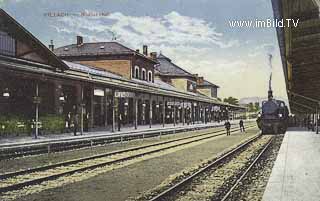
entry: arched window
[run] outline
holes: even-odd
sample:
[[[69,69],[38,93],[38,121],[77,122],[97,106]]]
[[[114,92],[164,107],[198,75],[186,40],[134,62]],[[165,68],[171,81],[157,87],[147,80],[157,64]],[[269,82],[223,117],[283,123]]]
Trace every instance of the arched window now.
[[[142,72],[142,80],[146,80],[146,71],[143,67]]]
[[[134,77],[138,79],[141,77],[138,75],[140,75],[140,71],[139,66],[135,66]]]
[[[150,71],[148,71],[148,81],[151,82],[152,82],[152,72]]]

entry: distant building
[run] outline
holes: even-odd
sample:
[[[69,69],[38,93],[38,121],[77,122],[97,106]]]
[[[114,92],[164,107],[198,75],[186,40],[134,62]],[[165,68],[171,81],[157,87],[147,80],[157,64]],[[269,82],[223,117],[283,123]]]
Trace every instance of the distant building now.
[[[61,59],[106,70],[113,73],[120,75],[128,79],[137,79],[146,81],[150,82],[154,82],[154,65],[158,63],[155,60],[148,56],[148,51],[147,46],[143,46],[143,55],[137,50],[135,51],[117,42],[107,42],[85,43],[84,44],[82,36],[77,36],[77,43],[75,44],[68,45],[54,49],[54,53]]]
[[[156,60],[160,63],[155,67],[156,71],[156,76],[165,82],[171,84],[178,89],[188,92],[192,92],[196,93],[197,89],[197,77],[194,75],[188,72],[172,62],[169,58],[160,53],[159,57],[158,55]]]
[[[197,77],[197,91],[209,97],[216,98],[218,97],[218,88],[220,88],[219,86],[212,83],[204,79],[204,77],[198,77],[198,75],[196,75]]]

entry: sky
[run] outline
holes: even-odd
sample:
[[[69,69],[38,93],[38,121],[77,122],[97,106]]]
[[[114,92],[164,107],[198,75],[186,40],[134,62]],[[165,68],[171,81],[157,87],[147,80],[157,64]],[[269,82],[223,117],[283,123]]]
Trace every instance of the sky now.
[[[272,84],[275,96],[286,98],[285,83],[281,63],[275,28],[236,28],[229,25],[230,20],[260,20],[273,19],[271,0],[134,0],[9,0],[0,0],[0,6],[24,26],[42,42],[47,45],[53,39],[55,47],[76,43],[76,35],[82,35],[85,42],[110,41],[114,38],[119,42],[133,49],[142,49],[143,44],[148,45],[149,52],[160,52],[171,59],[175,63],[191,73],[198,74],[211,82],[220,86],[218,96],[222,98],[232,96],[237,98],[252,97],[258,96],[263,97],[267,96],[269,74],[272,70],[273,75]],[[272,69],[269,67],[268,54],[273,54]],[[58,13],[67,13],[69,16],[57,17],[51,16]],[[87,16],[80,15],[85,12]]]

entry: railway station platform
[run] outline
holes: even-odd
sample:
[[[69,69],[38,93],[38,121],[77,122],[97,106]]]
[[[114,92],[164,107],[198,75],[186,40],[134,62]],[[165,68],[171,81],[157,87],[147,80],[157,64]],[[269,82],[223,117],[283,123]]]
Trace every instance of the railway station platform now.
[[[313,201],[320,200],[320,134],[315,134],[315,132],[292,128],[286,132],[283,142],[280,149],[270,177],[263,197],[263,201]]]
[[[152,128],[149,128],[149,125],[139,126],[137,130],[133,129],[132,127],[128,128],[124,128],[120,131],[114,132],[106,131],[88,132],[81,135],[78,132],[78,136],[74,136],[73,133],[58,134],[52,135],[46,135],[40,136],[36,139],[32,136],[20,136],[4,138],[0,139],[0,149],[23,146],[29,146],[41,144],[68,141],[83,140],[87,140],[104,137],[112,137],[129,135],[150,134],[148,133],[164,132],[162,133],[169,132],[191,130],[202,129],[214,127],[223,126],[224,124],[224,120],[219,123],[215,122],[203,124],[196,124],[184,125],[180,124],[178,125],[168,124],[164,127],[161,125],[153,125]],[[239,120],[233,120],[235,121],[230,121],[232,125],[237,125],[239,122]],[[244,124],[255,121],[253,120],[247,120]]]

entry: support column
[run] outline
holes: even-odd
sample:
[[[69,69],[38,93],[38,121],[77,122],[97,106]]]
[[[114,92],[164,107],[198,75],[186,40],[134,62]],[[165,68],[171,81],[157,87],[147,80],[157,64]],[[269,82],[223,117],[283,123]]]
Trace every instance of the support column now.
[[[112,89],[112,99],[111,103],[112,107],[112,132],[115,132],[116,128],[116,124],[115,119],[116,121],[115,117],[116,119],[115,108],[116,108],[115,103],[115,91],[116,90]]]
[[[36,86],[36,96],[35,96],[37,100],[35,100],[36,108],[35,114],[36,118],[35,133],[35,139],[37,139],[38,138],[39,126],[39,85],[37,81]]]
[[[191,111],[192,124],[195,124],[195,109],[196,111],[195,106],[194,104],[196,103],[192,102]]]
[[[198,116],[197,114],[198,118],[197,116],[197,121],[200,121],[200,114],[201,110],[199,109],[201,109],[200,104],[198,101]]]
[[[117,117],[118,123],[117,121],[118,125],[118,131],[121,131],[121,125],[123,117],[122,118],[123,106],[123,99],[120,94],[120,97],[118,99],[118,104]]]
[[[182,122],[184,126],[185,124],[185,110],[184,101],[183,99],[182,106]]]
[[[152,109],[153,108],[152,105],[151,93],[149,96],[149,128],[153,127],[152,126],[152,117],[153,119]]]
[[[207,124],[206,123],[206,107],[204,107],[203,110],[203,123]]]
[[[91,115],[88,117],[90,117],[90,121],[88,122],[90,122],[90,126],[88,127],[93,128],[94,122],[94,88],[92,85],[92,88],[90,90],[90,109]]]
[[[316,123],[315,121],[316,129],[316,134],[319,134],[318,125],[318,105],[316,108]]]
[[[105,114],[105,119],[104,126],[107,127],[108,125],[108,99],[107,94],[105,89],[104,103],[105,105],[105,111],[104,116]]]
[[[80,134],[83,135],[84,127],[84,88],[82,84],[81,85],[81,98],[80,102],[81,100],[80,105]]]
[[[134,103],[135,107],[134,105],[135,109],[134,111],[135,113],[135,120],[134,121],[135,129],[137,129],[138,121],[138,98],[134,98]]]
[[[78,127],[77,130],[79,129],[80,131],[81,136],[83,133],[83,121],[81,120],[82,118],[82,105],[81,107],[83,98],[82,95],[82,84],[80,83],[76,85],[75,86],[76,103],[76,114],[73,115],[77,115],[76,116],[78,123],[80,119],[80,130]],[[77,126],[79,126],[78,124]]]
[[[164,128],[165,126],[165,120],[166,116],[165,111],[165,97],[163,96],[162,112],[163,113],[162,122]]]
[[[175,98],[173,100],[173,121],[175,127],[176,125],[176,111]]]

